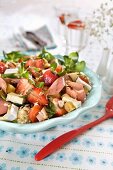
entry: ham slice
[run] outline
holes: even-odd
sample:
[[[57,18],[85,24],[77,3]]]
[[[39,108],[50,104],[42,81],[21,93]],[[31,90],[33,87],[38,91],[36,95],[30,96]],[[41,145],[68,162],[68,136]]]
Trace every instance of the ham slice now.
[[[6,82],[1,78],[0,79],[0,89],[1,89],[5,92],[6,92],[7,86]]]
[[[2,115],[6,113],[7,113],[8,107],[8,102],[7,102],[0,98],[0,115]]]
[[[86,98],[86,94],[84,90],[85,89],[77,91],[77,100],[82,101],[83,102]]]
[[[64,77],[59,77],[59,78],[55,80],[51,86],[49,88],[47,92],[47,95],[54,95],[59,94],[64,87],[65,85]]]
[[[83,84],[81,83],[69,81],[66,81],[66,84],[71,87],[75,90],[82,90],[83,88]]]

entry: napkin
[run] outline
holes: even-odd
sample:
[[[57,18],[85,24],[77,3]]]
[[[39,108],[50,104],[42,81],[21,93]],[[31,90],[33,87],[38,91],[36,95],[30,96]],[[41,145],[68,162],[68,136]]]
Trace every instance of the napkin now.
[[[20,29],[18,33],[14,33],[13,36],[12,41],[13,39],[13,44],[16,45],[17,48],[20,48],[24,50],[40,50],[44,47],[48,49],[52,49],[56,48],[56,45],[53,37],[48,27],[46,26],[48,25],[44,25],[38,29],[32,31],[30,30],[25,30],[22,28]]]

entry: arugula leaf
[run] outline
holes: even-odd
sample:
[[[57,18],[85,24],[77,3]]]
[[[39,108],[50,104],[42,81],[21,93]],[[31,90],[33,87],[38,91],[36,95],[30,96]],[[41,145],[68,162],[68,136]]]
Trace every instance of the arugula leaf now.
[[[50,101],[48,106],[45,107],[45,109],[48,114],[49,118],[53,117],[55,113],[55,105]]]
[[[19,73],[18,73],[20,78],[24,78],[29,79],[30,74],[29,73],[27,70],[26,68],[25,70],[25,66],[24,68],[25,64],[26,63],[22,62],[20,67],[19,68]]]
[[[55,70],[57,66],[57,63],[56,62],[52,62],[54,63],[51,63],[50,67],[52,71],[56,71]]]
[[[20,61],[18,60],[21,59],[21,58],[25,60],[27,60],[27,58],[23,58],[22,57],[26,56],[24,55],[26,54],[22,54],[18,51],[13,51],[9,53],[5,53],[3,50],[3,54],[5,59],[3,60],[7,61],[12,62],[16,62]]]

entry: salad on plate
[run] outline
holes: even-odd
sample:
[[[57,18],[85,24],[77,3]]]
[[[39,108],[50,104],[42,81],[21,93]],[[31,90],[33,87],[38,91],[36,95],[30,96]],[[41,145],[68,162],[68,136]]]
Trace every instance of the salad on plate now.
[[[29,55],[23,54],[17,51],[13,51],[9,53],[3,52],[5,58],[0,61],[0,120],[15,123],[23,124],[39,122],[49,119],[61,116],[64,116],[70,112],[80,107],[85,101],[92,88],[91,82],[88,76],[83,72],[86,66],[85,61],[79,61],[79,55],[77,52],[73,52],[68,55],[57,57],[53,55],[49,52],[44,49],[38,54],[33,56]]]

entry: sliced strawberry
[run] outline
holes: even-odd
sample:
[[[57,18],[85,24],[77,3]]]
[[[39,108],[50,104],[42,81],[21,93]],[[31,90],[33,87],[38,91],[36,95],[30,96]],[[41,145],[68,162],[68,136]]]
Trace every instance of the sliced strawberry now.
[[[21,78],[23,79],[20,79],[17,85],[16,89],[16,93],[23,94],[21,95],[26,95],[28,91],[32,89],[33,87],[34,86],[30,84],[27,79]]]
[[[44,60],[42,59],[38,59],[34,60],[28,60],[25,65],[25,67],[29,67],[30,65],[30,67],[34,67],[42,69],[44,68]]]
[[[44,67],[44,60],[42,59],[39,59],[35,60],[35,67],[38,68],[43,69]]]
[[[60,22],[63,24],[65,24],[65,14],[61,14],[59,17]]]
[[[5,72],[6,68],[5,63],[4,63],[0,61],[0,74],[3,74]]]
[[[35,122],[37,122],[38,121],[36,117],[40,111],[41,111],[42,107],[41,105],[34,105],[31,109],[29,113],[29,118],[32,123]]]
[[[25,65],[25,67],[30,67],[28,66],[34,67],[35,65],[35,64],[34,60],[31,60],[31,59],[27,61]]]
[[[76,20],[72,22],[71,21],[68,25],[67,24],[68,28],[73,29],[84,29],[85,27],[85,23],[80,20]]]
[[[36,103],[37,102],[41,105],[47,105],[48,103],[48,101],[46,97],[43,92],[42,88],[35,88],[33,89],[32,89],[31,93],[28,95],[27,100],[31,103]]]
[[[55,71],[59,73],[60,72],[62,71],[62,67],[63,66],[59,65],[57,66]]]
[[[47,70],[43,75],[43,80],[44,78],[45,85],[49,86],[59,77],[50,71],[52,70]]]

